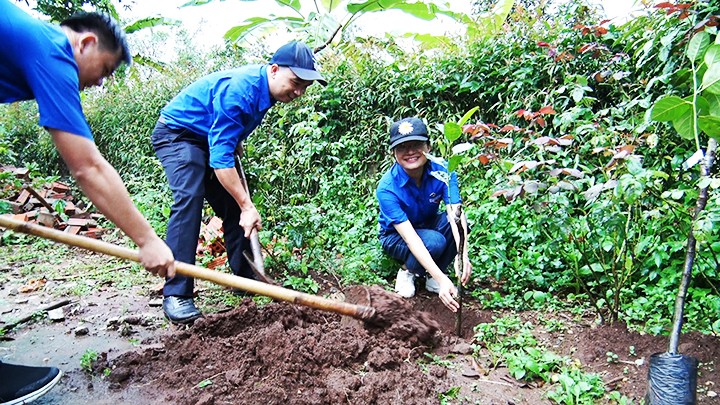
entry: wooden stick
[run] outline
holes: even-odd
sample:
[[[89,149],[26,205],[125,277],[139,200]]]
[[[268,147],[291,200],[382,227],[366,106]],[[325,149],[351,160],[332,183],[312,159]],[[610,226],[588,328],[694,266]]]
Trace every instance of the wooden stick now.
[[[375,315],[375,309],[371,307],[356,305],[299,292],[226,273],[223,273],[177,261],[175,263],[177,273],[190,277],[201,279],[225,286],[232,287],[256,294],[270,297],[275,299],[337,313],[363,320],[371,320]],[[63,232],[53,229],[13,219],[8,216],[0,216],[0,226],[9,229],[19,232],[37,236],[57,242],[132,261],[140,262],[138,251],[90,238]]]
[[[20,324],[27,322],[33,318],[38,312],[47,312],[54,309],[70,304],[71,301],[69,299],[65,299],[60,301],[46,305],[40,308],[36,311],[13,322],[8,324],[3,329],[9,330]]]

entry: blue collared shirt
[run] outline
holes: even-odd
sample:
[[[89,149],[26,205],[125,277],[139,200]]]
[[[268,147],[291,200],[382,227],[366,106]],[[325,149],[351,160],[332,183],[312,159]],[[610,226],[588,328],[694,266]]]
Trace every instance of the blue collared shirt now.
[[[235,166],[234,152],[239,142],[245,140],[260,123],[269,109],[276,102],[270,97],[266,65],[250,65],[239,68],[216,72],[203,77],[191,84],[170,101],[160,112],[168,127],[175,129],[187,129],[196,134],[207,136],[210,156],[209,164],[213,169],[231,168]]]
[[[36,99],[39,111],[39,124],[44,127],[80,135],[92,140],[93,136],[83,112],[79,92],[79,72],[68,37],[60,27],[35,19],[7,0],[0,0],[0,37],[2,41],[0,48],[0,102],[7,103],[23,100]]]
[[[461,202],[456,173],[452,172],[450,176],[450,191],[445,183],[430,174],[434,171],[447,172],[446,168],[429,160],[424,169],[420,187],[419,188],[400,165],[396,163],[382,177],[376,191],[380,209],[379,222],[382,231],[394,231],[394,225],[404,222],[409,220],[415,229],[423,228],[426,222],[434,219],[438,212],[441,200],[448,204],[456,204]]]

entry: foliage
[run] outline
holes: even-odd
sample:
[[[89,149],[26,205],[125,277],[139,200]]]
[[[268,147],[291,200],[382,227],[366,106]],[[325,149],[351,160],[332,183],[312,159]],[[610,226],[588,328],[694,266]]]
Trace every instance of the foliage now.
[[[118,15],[114,5],[110,0],[69,0],[65,1],[47,0],[36,0],[34,10],[44,15],[49,17],[52,22],[60,22],[77,13],[85,11],[90,7],[109,14],[118,20]],[[27,0],[18,0],[18,2],[25,2],[27,5]],[[122,4],[122,0],[119,0],[118,3]]]
[[[226,40],[234,44],[246,40],[250,35],[264,29],[268,31],[282,27],[288,32],[301,32],[306,37],[302,39],[318,51],[324,48],[331,43],[336,43],[358,18],[368,14],[392,10],[401,11],[413,17],[425,20],[432,20],[441,15],[447,16],[457,21],[475,26],[472,20],[464,14],[452,12],[445,4],[428,1],[415,1],[395,0],[333,1],[327,0],[313,3],[308,7],[309,2],[294,0],[276,2],[287,10],[289,15],[254,16],[245,20],[243,24],[231,28],[225,35]],[[513,2],[512,0],[500,0],[499,10],[484,20],[487,24],[475,30],[479,31],[483,28],[497,30],[506,16]],[[192,0],[184,6],[197,6],[211,2]],[[416,38],[430,43],[434,40],[417,35]]]
[[[568,358],[557,355],[543,347],[534,336],[534,326],[529,322],[523,322],[518,316],[508,316],[497,319],[492,323],[481,323],[475,327],[474,346],[474,356],[478,357],[487,352],[492,360],[493,368],[502,365],[507,367],[510,375],[519,380],[532,381],[539,379],[551,384],[546,396],[554,402],[561,404],[594,404],[605,395],[605,385],[600,375],[584,373],[577,363]]]
[[[80,368],[87,373],[91,373],[93,370],[93,363],[99,359],[99,354],[95,351],[91,349],[87,349],[82,355],[80,359]]]

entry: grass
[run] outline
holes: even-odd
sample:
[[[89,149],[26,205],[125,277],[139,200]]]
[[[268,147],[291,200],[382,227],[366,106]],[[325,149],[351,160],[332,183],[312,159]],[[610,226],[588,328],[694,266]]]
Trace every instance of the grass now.
[[[0,269],[10,269],[0,273],[0,283],[11,282],[24,284],[33,278],[43,277],[50,281],[55,280],[64,281],[48,292],[56,296],[72,295],[81,297],[92,293],[102,286],[110,285],[119,290],[129,289],[135,286],[146,285],[157,282],[157,278],[144,270],[139,264],[102,255],[82,249],[64,245],[38,238],[11,239],[20,244],[5,244],[0,247]],[[113,235],[105,238],[110,240]]]

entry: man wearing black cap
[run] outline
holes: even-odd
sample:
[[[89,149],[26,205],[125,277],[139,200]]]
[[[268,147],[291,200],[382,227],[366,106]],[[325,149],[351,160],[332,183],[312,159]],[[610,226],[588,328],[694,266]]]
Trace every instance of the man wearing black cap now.
[[[441,301],[454,313],[460,306],[452,297],[457,295],[457,290],[445,272],[457,253],[457,246],[453,234],[459,234],[454,219],[455,207],[461,203],[455,172],[448,175],[446,167],[428,160],[425,154],[430,151],[430,144],[426,125],[419,118],[411,117],[395,122],[390,129],[390,147],[396,161],[380,181],[376,193],[380,208],[379,222],[380,226],[379,238],[384,251],[404,264],[397,274],[395,291],[403,297],[409,298],[415,295],[415,277],[424,278],[427,291],[439,294]],[[464,270],[461,281],[464,285],[469,279],[471,268],[465,248],[464,255]],[[446,204],[447,216],[439,211],[441,199]],[[436,177],[437,173],[448,179],[448,183]],[[466,227],[466,221],[463,217],[462,225]]]
[[[217,215],[223,219],[224,239],[230,267],[235,275],[253,278],[253,273],[242,253],[249,244],[248,237],[253,229],[261,230],[261,217],[246,191],[235,167],[235,152],[241,148],[241,144],[261,122],[268,110],[277,102],[289,102],[302,95],[314,81],[327,84],[318,69],[312,52],[308,46],[300,42],[291,42],[279,48],[267,65],[254,65],[213,73],[201,78],[183,90],[164,107],[152,135],[153,147],[165,170],[174,199],[168,226],[166,241],[179,261],[194,264],[204,201],[206,199]],[[193,302],[194,279],[177,275],[166,280],[163,291],[163,310],[169,321],[176,323],[190,323],[202,315]]]

